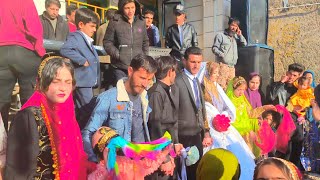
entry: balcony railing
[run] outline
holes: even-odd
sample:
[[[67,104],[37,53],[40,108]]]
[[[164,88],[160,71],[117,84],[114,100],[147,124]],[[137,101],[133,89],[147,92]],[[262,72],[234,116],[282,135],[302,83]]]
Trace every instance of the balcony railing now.
[[[76,0],[66,0],[68,6],[72,4],[75,5],[76,5],[77,8],[83,7],[87,7],[91,9],[96,13],[99,14],[101,22],[104,22],[105,20],[105,15],[107,10],[110,9],[118,9],[118,7],[114,6],[110,6],[106,8],[101,7],[89,4],[82,2],[80,2]]]

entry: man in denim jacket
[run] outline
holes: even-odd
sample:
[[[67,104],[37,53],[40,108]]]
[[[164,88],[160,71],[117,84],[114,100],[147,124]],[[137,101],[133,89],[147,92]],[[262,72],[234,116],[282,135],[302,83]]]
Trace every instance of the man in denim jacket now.
[[[157,69],[157,63],[152,57],[145,55],[136,55],[131,62],[130,66],[128,68],[128,78],[120,79],[117,83],[116,87],[104,92],[98,96],[95,109],[94,109],[88,122],[82,133],[85,151],[88,155],[90,161],[98,162],[95,154],[94,154],[91,142],[92,135],[102,126],[107,126],[113,129],[127,141],[136,142],[141,142],[150,141],[150,138],[147,123],[148,117],[151,109],[148,105],[147,91],[145,90],[152,80]]]

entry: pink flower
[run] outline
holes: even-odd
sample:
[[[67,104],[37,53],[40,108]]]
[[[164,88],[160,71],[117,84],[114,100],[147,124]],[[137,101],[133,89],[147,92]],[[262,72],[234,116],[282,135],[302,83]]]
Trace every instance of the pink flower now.
[[[219,132],[223,132],[227,131],[230,125],[230,119],[226,116],[222,114],[219,114],[215,116],[212,121],[212,125],[215,130]]]

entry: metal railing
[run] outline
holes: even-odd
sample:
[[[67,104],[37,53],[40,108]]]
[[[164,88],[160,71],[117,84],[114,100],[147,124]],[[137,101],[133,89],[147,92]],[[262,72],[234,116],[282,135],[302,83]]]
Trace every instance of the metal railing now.
[[[63,45],[64,43],[63,41],[59,41],[44,39],[43,43],[45,48],[47,51],[48,52],[54,52],[59,53],[59,51]],[[152,58],[156,58],[160,56],[169,56],[171,51],[171,49],[167,48],[149,47],[148,55],[154,57]],[[99,56],[106,56],[107,54],[103,47],[101,46],[94,46],[94,47],[97,52]]]
[[[105,15],[107,10],[110,9],[118,9],[118,7],[114,6],[110,6],[106,8],[101,7],[89,4],[82,2],[80,2],[76,0],[66,0],[68,6],[72,4],[76,5],[77,9],[78,8],[81,6],[86,7],[90,7],[90,9],[92,8],[95,13],[99,14],[101,22],[104,22],[105,20]]]
[[[283,7],[276,8],[272,8],[268,9],[269,11],[276,10],[289,9],[302,7],[306,7],[311,6],[320,5],[320,2],[316,2],[318,3],[309,3],[297,5],[290,5]]]

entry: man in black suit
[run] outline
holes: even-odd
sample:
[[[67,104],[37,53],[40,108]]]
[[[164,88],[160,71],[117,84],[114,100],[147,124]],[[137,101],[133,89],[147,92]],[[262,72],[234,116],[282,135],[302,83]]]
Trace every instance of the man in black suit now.
[[[184,63],[185,67],[181,73],[177,76],[176,80],[176,84],[179,90],[179,104],[178,127],[178,138],[180,143],[185,147],[195,146],[199,149],[200,157],[202,156],[203,152],[203,148],[202,141],[204,137],[211,137],[207,131],[208,127],[205,122],[206,122],[206,116],[205,103],[203,95],[199,81],[197,77],[198,73],[200,69],[203,58],[201,49],[197,47],[189,47],[185,52],[184,59]],[[196,179],[196,171],[198,163],[187,167],[187,173],[188,179]]]
[[[162,137],[167,130],[171,134],[175,149],[177,154],[179,155],[182,148],[182,145],[178,143],[178,124],[179,92],[177,86],[174,84],[176,75],[177,65],[177,61],[169,56],[162,56],[157,59],[158,65],[157,71],[155,75],[156,77],[156,82],[148,91],[149,100],[149,104],[153,111],[149,115],[148,126],[151,140],[155,140]],[[173,176],[172,178],[173,168],[172,171],[157,172],[148,178],[146,179],[153,179],[162,180],[175,179]],[[172,163],[172,159],[167,158],[166,163]],[[165,166],[160,166],[160,170],[163,171]]]

